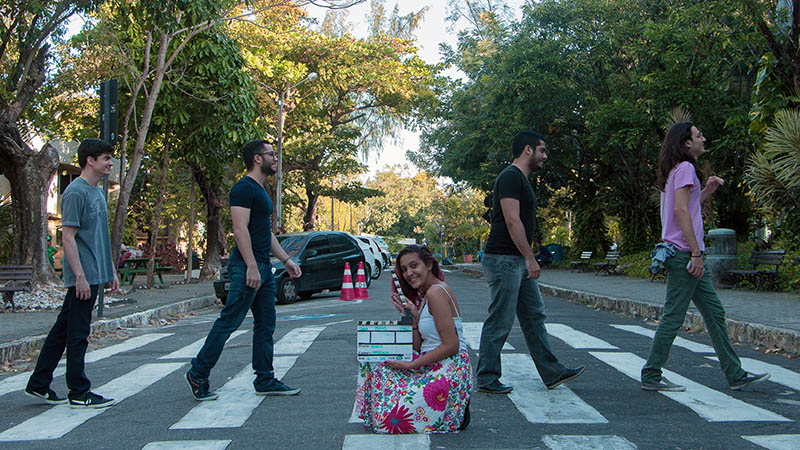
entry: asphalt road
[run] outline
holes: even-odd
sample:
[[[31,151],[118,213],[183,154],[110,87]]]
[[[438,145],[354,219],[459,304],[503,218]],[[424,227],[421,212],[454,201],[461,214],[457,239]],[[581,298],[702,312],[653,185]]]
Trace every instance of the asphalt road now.
[[[304,390],[296,397],[257,397],[252,394],[250,360],[252,318],[248,317],[240,330],[245,332],[231,338],[210,378],[212,389],[220,391],[219,401],[195,403],[183,378],[194,350],[183,348],[204,339],[219,309],[209,308],[169,326],[137,330],[126,340],[110,342],[90,355],[87,372],[97,393],[125,399],[92,417],[67,407],[39,405],[13,386],[27,375],[0,375],[0,448],[104,449],[205,448],[253,449],[428,448],[455,449],[584,448],[697,449],[798,448],[795,443],[800,436],[800,362],[777,355],[766,355],[742,346],[736,346],[747,370],[760,371],[767,366],[774,379],[742,391],[731,391],[714,360],[708,335],[681,333],[683,347],[674,346],[668,367],[672,381],[689,383],[687,392],[667,395],[641,391],[637,373],[648,351],[653,324],[553,298],[546,298],[553,350],[566,366],[587,365],[586,374],[552,392],[544,389],[528,356],[520,329],[516,325],[509,338],[510,349],[504,351],[504,381],[516,387],[512,396],[472,393],[472,422],[465,432],[447,435],[389,437],[373,435],[352,419],[357,366],[355,325],[358,320],[393,320],[400,317],[388,303],[391,278],[385,274],[368,289],[373,298],[359,302],[338,302],[338,293],[314,296],[311,300],[278,307],[277,339],[276,369],[286,383]],[[464,320],[473,340],[486,313],[488,289],[483,280],[452,271],[447,277],[460,302]],[[63,374],[52,385],[62,396],[66,390]],[[473,368],[477,361],[477,351],[471,350]]]

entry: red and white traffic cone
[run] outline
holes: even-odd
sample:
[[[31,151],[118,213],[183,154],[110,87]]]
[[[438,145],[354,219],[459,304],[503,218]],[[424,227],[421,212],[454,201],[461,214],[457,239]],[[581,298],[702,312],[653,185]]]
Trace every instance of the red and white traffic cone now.
[[[356,299],[355,292],[353,285],[351,272],[350,267],[348,261],[345,264],[341,293],[339,300],[348,301]]]
[[[355,287],[355,299],[368,299],[370,298],[368,294],[364,266],[363,261],[359,261],[358,271],[357,271]]]

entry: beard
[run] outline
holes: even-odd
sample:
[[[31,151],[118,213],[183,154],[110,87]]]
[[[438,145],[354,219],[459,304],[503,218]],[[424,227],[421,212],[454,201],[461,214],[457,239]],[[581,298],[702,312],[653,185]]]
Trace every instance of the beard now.
[[[273,169],[272,164],[267,164],[266,161],[263,161],[260,167],[261,172],[264,174],[268,175],[272,175],[276,173],[276,169]]]

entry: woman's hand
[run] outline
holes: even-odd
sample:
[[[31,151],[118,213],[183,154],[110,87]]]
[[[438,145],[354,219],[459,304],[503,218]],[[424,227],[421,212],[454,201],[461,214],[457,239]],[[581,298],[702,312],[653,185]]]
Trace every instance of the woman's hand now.
[[[397,293],[392,293],[391,300],[393,305],[399,312],[404,313],[404,309],[407,308],[410,312],[415,324],[419,318],[419,312],[417,308],[413,303],[409,301],[404,304],[401,302],[400,297]]]
[[[398,370],[413,370],[412,362],[405,361],[391,360],[387,360],[386,365],[393,369]]]

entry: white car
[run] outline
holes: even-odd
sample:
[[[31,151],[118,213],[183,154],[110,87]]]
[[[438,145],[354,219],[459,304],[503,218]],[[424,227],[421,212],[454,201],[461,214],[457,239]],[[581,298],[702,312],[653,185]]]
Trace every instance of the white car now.
[[[365,236],[354,236],[363,246],[365,255],[372,255],[374,263],[372,264],[373,272],[371,275],[371,279],[379,279],[385,265],[383,257],[377,244],[372,238]]]
[[[388,245],[381,237],[377,236],[372,236],[372,238],[377,244],[380,250],[384,260],[385,266],[386,267],[392,266],[392,257],[390,249]]]

